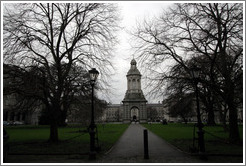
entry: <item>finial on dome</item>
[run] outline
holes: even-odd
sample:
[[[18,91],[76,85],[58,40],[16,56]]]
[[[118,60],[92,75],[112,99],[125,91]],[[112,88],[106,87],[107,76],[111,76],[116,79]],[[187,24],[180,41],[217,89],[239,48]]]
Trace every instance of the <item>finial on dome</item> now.
[[[134,58],[132,59],[130,64],[132,65],[136,65],[136,60]]]

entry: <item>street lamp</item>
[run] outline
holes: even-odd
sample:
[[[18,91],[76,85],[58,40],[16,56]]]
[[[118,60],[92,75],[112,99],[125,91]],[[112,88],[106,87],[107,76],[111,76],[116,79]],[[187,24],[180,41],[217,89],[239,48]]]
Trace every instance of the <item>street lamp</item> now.
[[[201,119],[200,108],[199,104],[198,89],[199,76],[200,72],[200,68],[199,68],[195,66],[191,68],[191,74],[193,78],[195,86],[196,99],[197,109],[197,117],[198,125],[197,123],[198,130],[197,132],[198,136],[198,140],[199,152],[204,153],[205,151],[204,136],[203,125]]]
[[[90,79],[90,83],[92,87],[92,95],[91,102],[92,100],[91,107],[91,122],[89,127],[90,141],[90,146],[89,159],[94,160],[92,159],[96,159],[95,142],[95,130],[96,126],[94,120],[94,86],[97,78],[99,74],[99,73],[95,68],[91,68],[93,69],[89,70]]]

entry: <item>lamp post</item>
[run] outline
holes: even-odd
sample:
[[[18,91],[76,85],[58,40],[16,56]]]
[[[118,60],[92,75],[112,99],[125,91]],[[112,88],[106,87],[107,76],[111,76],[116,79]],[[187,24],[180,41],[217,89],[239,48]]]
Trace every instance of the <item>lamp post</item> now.
[[[90,83],[92,87],[91,106],[91,122],[89,127],[90,141],[90,146],[89,159],[94,160],[92,159],[96,159],[95,142],[95,130],[96,126],[94,120],[94,86],[97,78],[99,74],[99,73],[95,68],[91,68],[93,69],[89,70],[90,79]]]
[[[197,125],[198,129],[197,133],[198,135],[198,139],[199,153],[200,151],[203,155],[205,151],[204,136],[203,125],[201,119],[200,108],[199,103],[198,88],[199,76],[200,72],[200,68],[199,68],[195,66],[191,68],[191,73],[194,81],[195,87],[196,98],[197,110],[196,109],[197,113],[197,118],[198,123]]]

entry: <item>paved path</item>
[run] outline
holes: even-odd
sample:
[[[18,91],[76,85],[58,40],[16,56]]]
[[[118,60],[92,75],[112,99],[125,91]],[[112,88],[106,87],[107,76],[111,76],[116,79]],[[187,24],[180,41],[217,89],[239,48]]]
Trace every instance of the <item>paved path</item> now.
[[[106,163],[197,163],[201,161],[186,154],[177,149],[159,137],[152,133],[153,132],[148,131],[149,154],[149,159],[144,159],[143,134],[144,127],[139,124],[131,124],[119,140],[112,148],[108,153],[99,160],[99,162]]]

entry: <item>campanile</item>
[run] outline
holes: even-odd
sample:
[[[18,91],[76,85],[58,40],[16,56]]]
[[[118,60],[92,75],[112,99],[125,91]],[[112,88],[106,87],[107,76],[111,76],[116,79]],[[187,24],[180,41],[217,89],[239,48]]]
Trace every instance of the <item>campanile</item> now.
[[[127,123],[132,121],[147,122],[147,114],[146,105],[147,101],[141,89],[141,74],[137,68],[137,63],[135,59],[132,59],[130,69],[127,73],[126,78],[127,76],[127,90],[125,94],[125,96],[122,102],[123,104],[123,122]]]

